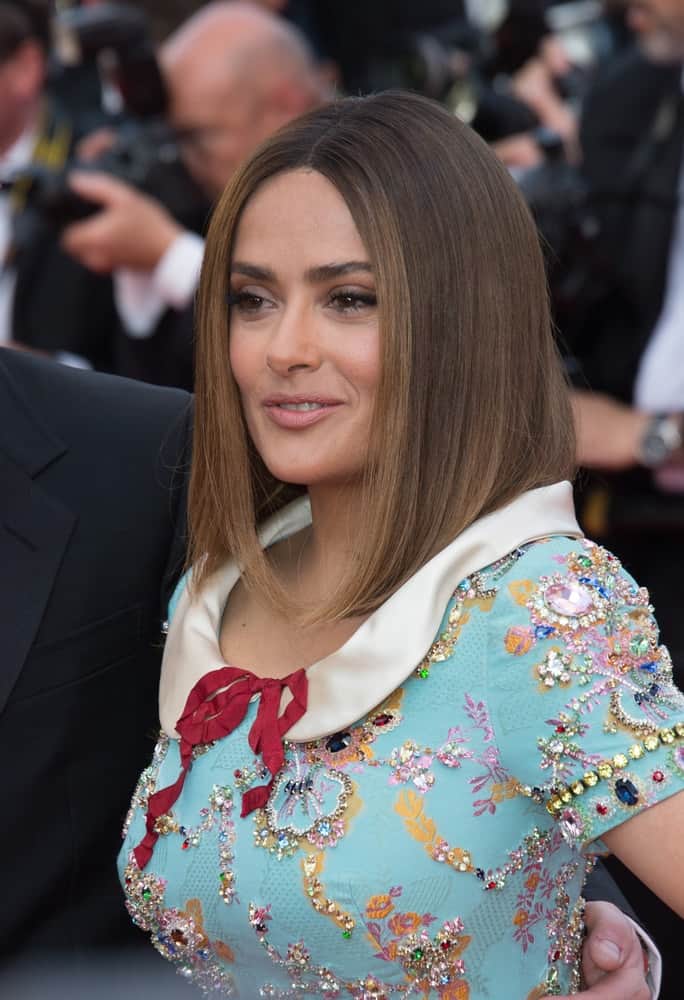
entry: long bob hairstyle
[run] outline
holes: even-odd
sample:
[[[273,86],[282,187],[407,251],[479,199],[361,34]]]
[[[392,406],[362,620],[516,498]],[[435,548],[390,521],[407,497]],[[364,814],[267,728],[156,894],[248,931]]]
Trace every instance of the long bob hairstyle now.
[[[263,144],[238,172],[218,202],[209,230],[199,291],[197,341],[196,425],[189,500],[190,550],[196,586],[230,557],[238,561],[245,583],[276,608],[297,613],[282,590],[258,541],[257,526],[298,492],[270,475],[249,439],[229,359],[230,316],[226,304],[232,249],[244,206],[265,181],[285,171],[310,170],[325,176],[344,198],[367,251],[376,280],[381,338],[381,369],[358,520],[355,525],[353,571],[339,580],[333,597],[325,607],[301,612],[301,621],[332,621],[372,612],[428,560],[478,518],[505,505],[524,492],[574,475],[574,443],[567,387],[552,333],[543,258],[535,225],[511,177],[482,140],[439,105],[410,93],[391,92],[362,98],[345,98],[297,119]]]

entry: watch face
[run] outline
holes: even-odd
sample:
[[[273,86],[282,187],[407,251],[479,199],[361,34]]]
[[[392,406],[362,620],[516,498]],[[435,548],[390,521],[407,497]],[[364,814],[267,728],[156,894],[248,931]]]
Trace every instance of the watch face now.
[[[644,438],[642,444],[642,456],[644,464],[651,466],[656,466],[662,463],[667,457],[669,453],[669,448],[658,429],[652,429]]]

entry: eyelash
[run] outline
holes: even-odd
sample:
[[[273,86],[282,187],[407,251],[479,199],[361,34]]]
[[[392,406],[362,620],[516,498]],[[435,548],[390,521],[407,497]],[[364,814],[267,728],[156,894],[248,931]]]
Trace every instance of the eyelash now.
[[[373,293],[336,291],[328,299],[328,304],[335,304],[337,311],[348,314],[362,311],[365,308],[373,308],[377,303],[377,296]],[[229,308],[235,307],[246,313],[257,313],[265,301],[264,297],[247,292],[230,292],[226,299]],[[353,304],[342,305],[343,300],[351,301]]]

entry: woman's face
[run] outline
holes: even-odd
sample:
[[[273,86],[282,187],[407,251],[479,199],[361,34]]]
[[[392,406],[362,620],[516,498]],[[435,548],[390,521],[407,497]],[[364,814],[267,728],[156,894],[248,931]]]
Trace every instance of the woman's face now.
[[[259,188],[246,205],[236,234],[230,277],[230,362],[240,393],[249,434],[267,467],[278,480],[309,486],[343,484],[357,480],[366,462],[373,407],[380,370],[379,331],[374,277],[366,251],[344,200],[333,185],[320,174],[307,169],[278,174]]]

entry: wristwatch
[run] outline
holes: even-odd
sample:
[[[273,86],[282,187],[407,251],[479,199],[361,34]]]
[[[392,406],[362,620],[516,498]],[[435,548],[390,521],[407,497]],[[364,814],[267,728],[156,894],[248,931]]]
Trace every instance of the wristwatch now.
[[[671,414],[657,414],[652,416],[647,425],[640,442],[638,455],[640,463],[649,468],[656,468],[662,465],[684,442],[682,424],[679,417]]]

